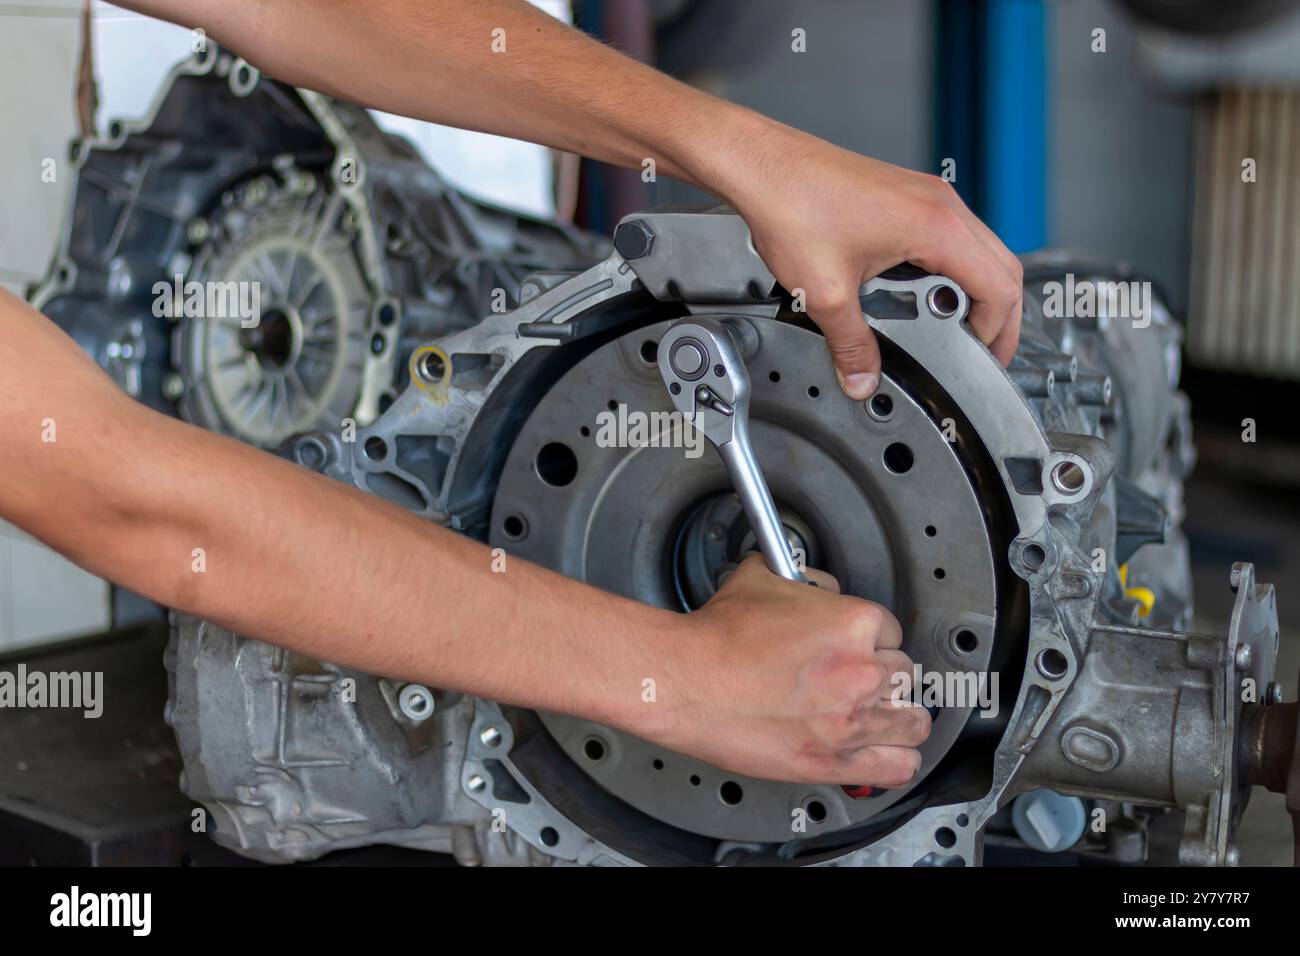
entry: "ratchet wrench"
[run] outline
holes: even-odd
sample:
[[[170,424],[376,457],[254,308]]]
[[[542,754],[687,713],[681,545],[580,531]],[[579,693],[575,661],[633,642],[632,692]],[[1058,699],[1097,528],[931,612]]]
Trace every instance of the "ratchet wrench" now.
[[[748,424],[750,381],[736,331],[726,321],[707,317],[690,317],[669,327],[658,347],[658,365],[675,408],[707,438],[722,459],[770,571],[791,581],[812,583],[798,567],[792,555],[790,545],[767,484],[753,453]]]

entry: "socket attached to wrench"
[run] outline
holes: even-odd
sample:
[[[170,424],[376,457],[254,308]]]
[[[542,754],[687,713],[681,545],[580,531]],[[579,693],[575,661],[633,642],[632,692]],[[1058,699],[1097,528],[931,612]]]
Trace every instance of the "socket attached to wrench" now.
[[[717,318],[691,317],[670,326],[658,346],[658,365],[675,407],[710,441],[723,461],[770,571],[791,581],[813,583],[798,567],[769,489],[753,452],[748,428],[750,381],[741,345],[748,329]]]

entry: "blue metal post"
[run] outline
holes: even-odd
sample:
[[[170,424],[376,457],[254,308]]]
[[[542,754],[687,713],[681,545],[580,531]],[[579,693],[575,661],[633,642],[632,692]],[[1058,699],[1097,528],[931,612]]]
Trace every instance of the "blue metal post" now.
[[[1044,246],[1047,240],[1047,30],[1045,6],[1042,0],[987,0],[984,36],[981,117],[981,191],[983,218],[1014,253],[1027,252]]]

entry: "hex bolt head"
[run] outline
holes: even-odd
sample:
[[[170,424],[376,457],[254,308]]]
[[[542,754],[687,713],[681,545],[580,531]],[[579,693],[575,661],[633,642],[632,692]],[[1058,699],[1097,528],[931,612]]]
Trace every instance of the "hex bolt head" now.
[[[653,248],[654,234],[643,220],[632,220],[621,224],[617,227],[614,238],[614,248],[624,259],[629,260],[637,259],[649,254]]]

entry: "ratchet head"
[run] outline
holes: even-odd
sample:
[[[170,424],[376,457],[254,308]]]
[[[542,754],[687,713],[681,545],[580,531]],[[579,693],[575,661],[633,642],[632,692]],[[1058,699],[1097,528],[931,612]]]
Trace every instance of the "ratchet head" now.
[[[768,565],[773,572],[791,581],[808,581],[796,564],[780,517],[750,443],[748,428],[750,382],[740,342],[726,321],[705,317],[694,317],[677,322],[667,330],[658,347],[658,363],[675,408],[712,442],[725,466]]]
[[[675,407],[716,446],[730,443],[745,428],[750,394],[750,381],[740,349],[725,321],[702,317],[683,320],[670,328],[659,344],[658,361],[661,373]]]

